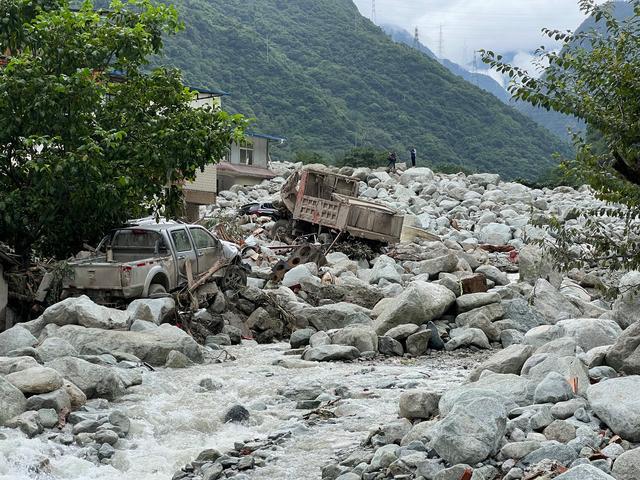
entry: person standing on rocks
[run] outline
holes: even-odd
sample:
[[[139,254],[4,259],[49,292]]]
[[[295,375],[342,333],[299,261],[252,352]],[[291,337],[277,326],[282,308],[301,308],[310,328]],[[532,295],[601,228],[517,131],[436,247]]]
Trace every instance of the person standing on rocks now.
[[[417,151],[415,147],[410,148],[411,164],[412,167],[416,167],[417,153]]]
[[[388,156],[387,161],[388,159],[387,173],[396,172],[397,155],[395,151],[391,151]]]

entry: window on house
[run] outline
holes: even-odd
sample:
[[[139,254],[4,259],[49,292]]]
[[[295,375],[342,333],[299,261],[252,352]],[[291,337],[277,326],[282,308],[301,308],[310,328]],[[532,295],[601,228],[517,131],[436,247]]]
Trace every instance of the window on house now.
[[[253,165],[253,143],[250,141],[244,141],[240,143],[240,163],[246,165]]]

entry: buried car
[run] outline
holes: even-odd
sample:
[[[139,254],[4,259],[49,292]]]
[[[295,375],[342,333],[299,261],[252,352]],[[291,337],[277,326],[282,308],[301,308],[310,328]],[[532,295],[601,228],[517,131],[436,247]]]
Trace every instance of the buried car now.
[[[159,223],[132,226],[114,230],[104,238],[92,256],[69,263],[69,270],[63,280],[63,296],[85,294],[98,303],[111,304],[138,298],[159,296],[175,290],[207,272],[214,271],[212,276],[224,290],[239,288],[247,283],[247,267],[242,264],[239,249],[233,244],[221,241],[202,226],[177,223]]]

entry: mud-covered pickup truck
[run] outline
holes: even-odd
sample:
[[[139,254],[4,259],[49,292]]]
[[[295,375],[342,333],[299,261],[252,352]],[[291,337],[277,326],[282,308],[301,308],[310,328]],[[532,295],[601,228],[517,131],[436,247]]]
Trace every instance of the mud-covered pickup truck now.
[[[201,226],[176,223],[161,223],[127,227],[114,230],[104,238],[96,250],[96,254],[88,258],[70,262],[70,271],[63,281],[63,297],[84,294],[101,303],[115,303],[129,299],[159,296],[172,291],[188,282],[187,261],[191,264],[191,273],[194,278],[209,271],[214,265],[225,265],[212,276],[225,289],[236,288],[247,283],[247,268],[241,262],[239,252],[235,245],[221,241]]]

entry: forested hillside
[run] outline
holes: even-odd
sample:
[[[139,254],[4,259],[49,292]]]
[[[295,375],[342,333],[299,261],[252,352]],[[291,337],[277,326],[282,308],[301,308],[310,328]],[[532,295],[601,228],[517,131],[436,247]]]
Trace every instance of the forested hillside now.
[[[176,65],[185,71],[186,80],[192,85],[217,88],[231,92],[232,96],[225,99],[226,108],[257,118],[256,130],[285,136],[289,140],[286,148],[273,153],[281,157],[294,158],[300,153],[317,152],[330,160],[338,153],[362,145],[398,150],[402,159],[406,159],[408,149],[415,144],[423,161],[432,164],[459,164],[479,170],[496,171],[508,177],[535,178],[554,164],[552,153],[567,148],[560,140],[494,97],[450,73],[436,61],[406,46],[395,43],[379,28],[361,16],[351,0],[179,0],[177,5],[187,29],[167,42],[166,57],[159,61]]]

